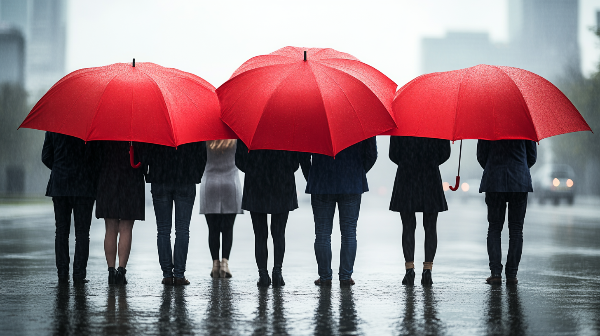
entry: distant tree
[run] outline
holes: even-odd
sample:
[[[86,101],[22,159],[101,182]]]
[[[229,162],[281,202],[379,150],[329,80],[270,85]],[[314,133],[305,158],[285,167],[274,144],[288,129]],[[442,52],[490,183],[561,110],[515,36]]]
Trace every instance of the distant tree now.
[[[600,192],[597,187],[600,186],[600,172],[597,170],[600,163],[600,138],[598,134],[600,131],[600,61],[597,66],[597,70],[588,78],[582,77],[579,71],[570,71],[568,75],[562,81],[559,85],[561,89],[576,107],[591,128],[596,134],[588,132],[579,132],[560,135],[552,138],[552,145],[554,156],[554,161],[558,163],[567,163],[573,167],[579,177],[585,176],[588,181],[585,182],[588,188],[588,192],[599,194]],[[596,36],[600,38],[600,30],[595,28],[594,32]]]

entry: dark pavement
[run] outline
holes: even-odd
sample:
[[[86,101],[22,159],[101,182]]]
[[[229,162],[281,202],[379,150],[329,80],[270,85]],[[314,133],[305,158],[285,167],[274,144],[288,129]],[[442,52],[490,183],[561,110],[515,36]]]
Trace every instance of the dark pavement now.
[[[239,216],[234,231],[234,242],[230,263],[234,278],[212,280],[209,276],[211,265],[205,219],[194,210],[186,275],[192,284],[186,287],[166,287],[160,284],[162,276],[158,263],[154,214],[151,207],[147,208],[146,221],[135,223],[132,251],[127,274],[130,283],[124,287],[106,285],[106,265],[102,245],[104,230],[103,221],[94,219],[92,225],[90,259],[88,266],[88,285],[57,285],[54,261],[54,235],[53,214],[50,199],[34,204],[0,204],[0,335],[41,335],[54,334],[93,335],[168,334],[239,335],[354,335],[600,335],[600,201],[596,199],[579,199],[574,206],[529,205],[524,228],[524,250],[516,287],[490,286],[483,281],[489,275],[486,247],[486,210],[482,197],[463,202],[456,198],[449,202],[450,211],[441,214],[438,223],[438,249],[433,268],[433,287],[424,289],[420,284],[408,288],[401,285],[404,263],[401,246],[401,227],[399,214],[388,211],[389,198],[371,193],[364,198],[358,226],[358,249],[354,276],[357,284],[351,288],[340,288],[336,280],[331,288],[318,288],[311,283],[318,277],[313,249],[314,232],[310,204],[302,201],[299,209],[290,214],[287,233],[287,248],[283,271],[286,286],[280,289],[258,289],[255,284],[257,275],[253,252],[253,236],[249,213]],[[420,215],[418,219],[416,263],[418,284],[423,258],[423,234]],[[332,241],[334,275],[339,262],[339,228],[335,228]],[[508,231],[506,227],[503,233],[503,255],[508,247]],[[72,229],[70,250],[73,254],[74,233]]]

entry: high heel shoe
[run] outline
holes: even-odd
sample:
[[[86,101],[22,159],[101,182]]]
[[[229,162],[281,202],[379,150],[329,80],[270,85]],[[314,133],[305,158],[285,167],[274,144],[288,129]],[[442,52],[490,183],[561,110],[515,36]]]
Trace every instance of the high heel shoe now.
[[[220,263],[220,269],[219,273],[221,278],[231,278],[232,276],[232,275],[228,267],[228,259],[225,258],[224,257]]]
[[[267,270],[265,269],[259,269],[259,281],[257,282],[257,286],[260,287],[269,287],[269,286],[271,283],[271,278],[270,278]]]
[[[113,267],[109,267],[108,270],[109,273],[108,278],[108,284],[115,284],[116,273],[116,269]]]
[[[121,267],[118,267],[116,271],[115,280],[115,284],[119,284],[123,285],[127,284],[126,275],[125,277],[126,272],[127,272],[125,268]]]
[[[286,285],[282,276],[282,271],[281,267],[273,267],[272,276],[272,283],[273,287],[278,287]]]
[[[403,285],[413,286],[414,284],[415,275],[414,268],[409,268],[411,269],[406,269],[406,272],[402,282]]]
[[[213,266],[210,275],[213,278],[219,278],[220,276],[220,264],[219,260],[213,260]]]

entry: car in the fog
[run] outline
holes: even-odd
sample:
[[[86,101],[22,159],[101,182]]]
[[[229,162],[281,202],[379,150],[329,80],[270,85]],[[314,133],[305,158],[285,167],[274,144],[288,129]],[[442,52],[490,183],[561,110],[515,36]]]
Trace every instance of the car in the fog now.
[[[573,170],[569,165],[563,164],[545,164],[536,171],[532,178],[533,186],[534,190],[533,195],[540,203],[551,201],[555,204],[559,204],[561,199],[565,199],[568,204],[573,204],[575,193],[575,175]]]

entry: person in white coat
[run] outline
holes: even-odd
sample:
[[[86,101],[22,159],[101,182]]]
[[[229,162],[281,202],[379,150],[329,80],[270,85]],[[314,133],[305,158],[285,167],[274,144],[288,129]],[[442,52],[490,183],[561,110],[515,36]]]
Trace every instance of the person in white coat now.
[[[209,231],[208,239],[210,252],[213,260],[213,265],[210,276],[214,278],[230,278],[232,275],[229,269],[228,264],[233,238],[233,226],[237,214],[242,214],[241,204],[242,198],[242,189],[238,169],[235,164],[236,140],[227,140],[206,141],[207,156],[205,172],[202,178],[200,190],[200,214],[204,214],[208,225]],[[221,237],[222,235],[222,257],[219,261],[219,254]]]

